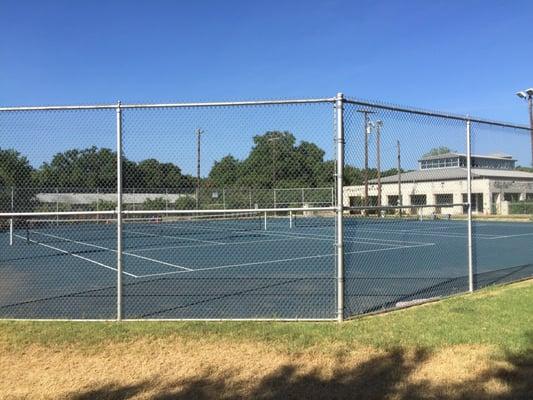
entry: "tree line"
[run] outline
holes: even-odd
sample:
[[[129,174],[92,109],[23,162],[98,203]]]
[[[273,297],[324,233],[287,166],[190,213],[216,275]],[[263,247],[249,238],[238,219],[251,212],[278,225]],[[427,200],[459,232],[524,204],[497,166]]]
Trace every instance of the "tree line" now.
[[[262,135],[255,136],[253,145],[247,157],[241,160],[229,154],[213,164],[207,176],[201,178],[201,187],[241,187],[259,189],[315,187],[325,187],[334,185],[335,161],[325,159],[325,152],[314,143],[303,141],[297,143],[295,136],[289,132],[269,131]],[[0,186],[6,188],[76,188],[91,189],[116,187],[116,152],[107,148],[98,148],[94,146],[86,149],[72,149],[55,154],[49,162],[45,162],[37,168],[33,167],[26,156],[13,149],[0,149]],[[165,163],[152,158],[136,162],[123,157],[123,185],[127,188],[152,189],[184,189],[196,187],[196,178],[188,174],[184,174],[179,166],[173,163]],[[345,184],[350,185],[362,184],[364,177],[364,170],[348,165],[345,170]],[[370,178],[376,177],[377,171],[371,168],[368,173]],[[382,177],[397,171],[393,169],[382,173]]]

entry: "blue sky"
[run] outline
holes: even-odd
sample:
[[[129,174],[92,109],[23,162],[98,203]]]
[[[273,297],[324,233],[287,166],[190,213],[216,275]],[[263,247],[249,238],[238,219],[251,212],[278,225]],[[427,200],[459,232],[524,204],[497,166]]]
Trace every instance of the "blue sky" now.
[[[498,1],[333,1],[164,1],[36,1],[0,0],[0,105],[83,104],[121,101],[126,102],[220,100],[330,96],[341,90],[351,96],[527,124],[527,108],[514,94],[517,90],[533,86],[533,41],[531,31],[533,4],[530,0]]]

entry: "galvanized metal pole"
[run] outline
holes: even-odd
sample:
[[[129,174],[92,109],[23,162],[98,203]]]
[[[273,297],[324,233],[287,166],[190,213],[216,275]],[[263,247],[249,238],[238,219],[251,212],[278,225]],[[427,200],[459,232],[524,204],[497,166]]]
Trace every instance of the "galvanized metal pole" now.
[[[11,247],[13,245],[14,227],[14,221],[12,217],[10,219],[10,230],[9,243]],[[12,185],[11,192],[11,212],[14,212],[14,188]]]
[[[336,240],[337,284],[337,321],[342,322],[344,319],[344,262],[343,237],[343,181],[344,159],[344,118],[343,114],[344,108],[344,98],[342,93],[338,93],[335,101],[336,123],[336,191]]]
[[[380,206],[382,205],[382,196],[381,173],[381,133],[382,121],[376,121],[376,142],[377,162],[376,160],[377,166],[377,184],[378,188],[377,199],[377,205]]]
[[[528,98],[529,113],[530,123],[530,132],[531,150],[531,164],[533,167],[533,95],[530,94]]]
[[[471,157],[471,123],[469,119],[466,124],[466,136],[467,158],[467,215],[468,223],[467,221],[468,239],[468,277],[469,291],[474,292],[474,281],[473,258],[473,249],[472,218],[472,187],[471,164],[472,166]]]
[[[402,210],[401,206],[403,205],[402,196],[402,192],[401,161],[401,151],[400,142],[401,141],[397,140],[397,162],[398,182],[398,205],[400,206],[399,211],[400,216],[402,214]]]
[[[116,209],[117,219],[117,318],[116,316],[117,321],[121,321],[123,316],[123,288],[122,277],[123,273],[122,256],[123,249],[122,238],[122,192],[123,188],[122,175],[122,157],[123,153],[122,140],[122,111],[120,102],[118,102],[116,110],[116,116],[117,164],[117,205]]]
[[[201,136],[203,132],[199,127],[196,131],[197,139],[197,152],[196,185],[196,209],[200,209],[200,198],[201,176]]]

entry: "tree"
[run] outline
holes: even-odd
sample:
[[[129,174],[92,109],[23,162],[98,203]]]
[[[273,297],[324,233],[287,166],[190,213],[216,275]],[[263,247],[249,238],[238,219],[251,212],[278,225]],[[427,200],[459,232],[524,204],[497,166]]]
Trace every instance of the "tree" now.
[[[148,159],[142,161],[137,164],[138,173],[139,177],[139,181],[130,183],[134,186],[141,187],[148,189],[160,189],[188,187],[192,184],[192,178],[183,176],[180,169],[177,165],[170,163],[162,163],[155,159]]]
[[[111,188],[116,187],[116,153],[109,149],[105,148],[99,149],[95,146],[83,150],[77,149],[71,149],[61,153],[54,155],[50,163],[44,163],[37,174],[39,186],[47,188],[53,187],[72,188]]]
[[[233,186],[238,182],[240,175],[242,171],[242,167],[241,162],[231,155],[227,155],[220,160],[215,162],[209,174],[209,178],[215,187]]]
[[[452,153],[456,152],[456,150],[453,150],[445,146],[440,146],[431,149],[426,153],[422,156],[425,157],[436,156],[445,154]]]
[[[15,190],[13,198],[14,202],[13,206],[15,211],[29,211],[29,205],[33,195],[32,187],[33,185],[33,176],[34,170],[27,158],[15,150],[11,149],[0,149],[0,209],[7,211],[11,211],[11,191]]]
[[[81,188],[86,189],[109,188],[116,188],[116,152],[106,148],[98,148],[94,146],[86,149],[72,149],[54,155],[51,162],[43,164],[36,174],[38,184],[44,188]],[[170,163],[162,163],[155,159],[148,159],[136,163],[123,157],[122,161],[123,173],[123,188],[158,189],[192,187],[193,181],[191,176],[182,175],[181,170],[177,165]]]

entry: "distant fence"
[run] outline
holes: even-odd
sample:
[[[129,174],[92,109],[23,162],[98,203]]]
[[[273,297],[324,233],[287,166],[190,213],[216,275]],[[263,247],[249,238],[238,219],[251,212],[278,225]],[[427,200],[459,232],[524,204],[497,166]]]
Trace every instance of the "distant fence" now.
[[[530,218],[533,189],[530,148],[533,132],[526,126],[351,99],[340,94],[331,98],[230,102],[157,104],[121,104],[86,106],[0,107],[0,318],[31,319],[155,319],[338,320],[469,291],[492,284],[533,276],[533,222]]]

